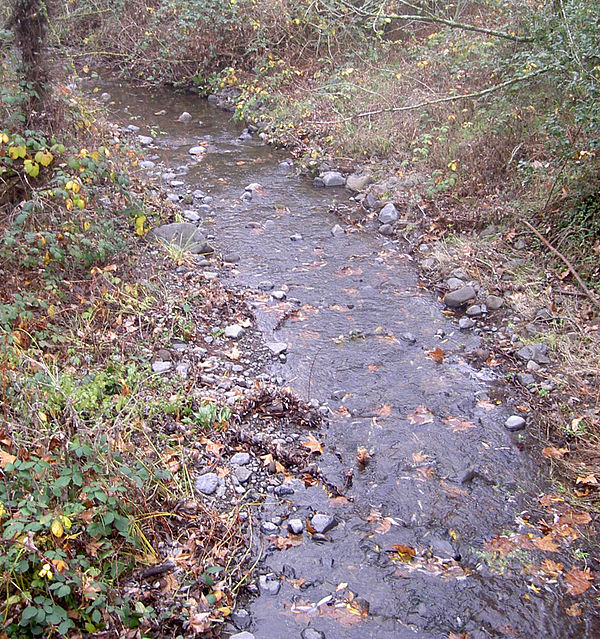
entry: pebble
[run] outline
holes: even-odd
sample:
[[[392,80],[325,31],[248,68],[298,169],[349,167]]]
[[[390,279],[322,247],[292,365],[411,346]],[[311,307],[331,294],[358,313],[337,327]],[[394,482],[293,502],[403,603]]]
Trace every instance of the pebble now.
[[[535,384],[535,379],[533,375],[529,373],[519,373],[517,376],[518,381],[524,386],[528,387]]]
[[[497,310],[503,306],[504,302],[503,298],[498,296],[493,295],[489,295],[486,299],[487,308],[493,311]]]
[[[275,524],[272,522],[268,522],[268,521],[262,523],[261,528],[265,534],[275,534],[279,531],[279,527]]]
[[[320,176],[320,179],[325,187],[330,187],[343,186],[346,184],[346,180],[340,172],[334,171],[327,171]]]
[[[541,365],[550,363],[550,359],[547,355],[547,345],[543,343],[536,343],[524,347],[517,351],[517,356],[524,361],[532,360]]]
[[[380,234],[384,235],[385,236],[389,236],[393,235],[394,230],[391,224],[383,224],[378,230]]]
[[[283,300],[286,298],[286,294],[284,291],[278,290],[277,291],[273,291],[271,294],[274,299],[279,300]]]
[[[275,487],[274,491],[277,496],[281,497],[290,495],[294,494],[295,490],[289,486],[285,485],[282,485]]]
[[[394,204],[389,201],[381,210],[379,214],[378,218],[381,223],[385,225],[390,224],[397,221],[399,216],[398,211]]]
[[[251,622],[251,617],[248,611],[241,609],[231,612],[230,618],[236,628],[240,630],[244,630],[250,626]],[[245,639],[249,639],[248,634],[251,637],[250,633],[239,633],[233,636],[240,638],[240,635],[246,635]]]
[[[245,631],[244,631],[230,636],[230,639],[255,639],[255,637],[252,633]],[[248,626],[249,624],[251,622],[248,622]]]
[[[470,329],[476,325],[476,322],[471,319],[468,317],[462,317],[459,321],[459,329],[464,330]]]
[[[179,123],[180,122],[189,122],[193,119],[192,118],[191,114],[189,112],[183,111],[178,118]]]
[[[451,277],[446,281],[448,288],[452,291],[457,290],[464,286],[465,282],[461,279],[455,277]]]
[[[219,485],[219,480],[218,476],[214,473],[210,472],[202,475],[197,478],[194,483],[194,487],[197,491],[207,495],[213,494],[217,489]]]
[[[301,639],[325,639],[325,635],[324,633],[313,628],[308,627],[304,629],[301,633]]]
[[[245,187],[245,191],[248,192],[254,192],[259,190],[263,188],[261,184],[259,183],[251,183]]]
[[[157,360],[152,363],[152,369],[154,373],[160,374],[168,372],[172,369],[173,365],[170,361],[165,361]]]
[[[140,168],[145,169],[151,169],[155,167],[157,165],[152,161],[148,160],[144,160],[139,163]]]
[[[459,308],[476,297],[476,291],[472,286],[468,285],[454,291],[448,293],[444,298],[444,304],[450,308]]]
[[[264,291],[271,291],[274,287],[274,283],[268,280],[265,280],[258,283],[258,289]]]
[[[201,218],[199,214],[196,211],[192,210],[187,210],[183,211],[183,218],[191,222],[196,222],[200,220]]]
[[[466,315],[470,317],[474,317],[482,315],[483,313],[482,307],[479,305],[472,305],[468,307],[466,311]]]
[[[234,473],[239,482],[243,484],[247,482],[251,478],[252,474],[252,470],[244,466],[239,466],[234,469]]]
[[[259,578],[259,585],[260,591],[267,594],[274,595],[278,594],[281,586],[279,579],[273,574],[267,575],[261,575]]]
[[[197,156],[201,155],[205,153],[206,153],[206,147],[199,145],[198,146],[194,146],[189,149],[188,152],[190,155]]]
[[[231,457],[230,462],[238,466],[243,466],[247,465],[250,461],[251,458],[248,452],[238,452]]]
[[[416,338],[412,333],[408,332],[404,333],[401,337],[404,341],[406,341],[412,344],[416,343],[417,339]]]
[[[509,431],[513,432],[521,430],[526,426],[526,420],[522,417],[518,415],[511,415],[505,422],[505,426]]]
[[[286,352],[288,347],[287,343],[281,342],[267,342],[266,344],[270,351],[275,355],[280,355]]]
[[[154,140],[151,136],[138,135],[137,138],[138,141],[141,146],[149,146],[153,144]]]
[[[230,325],[226,327],[224,333],[225,337],[232,339],[237,339],[242,336],[245,332],[245,330],[242,326],[238,324],[233,324],[235,325]]]
[[[302,534],[304,529],[304,525],[302,520],[298,518],[295,518],[288,521],[288,530],[293,534],[297,535]]]
[[[304,237],[300,234],[298,233],[291,236],[290,235],[290,240],[293,241],[301,241],[303,238]]]
[[[234,253],[223,254],[223,262],[231,264],[238,263],[241,259],[239,255]]]
[[[336,224],[331,230],[331,235],[335,237],[337,237],[345,234],[345,232],[343,228],[338,224]]]
[[[317,513],[311,519],[311,524],[314,529],[317,533],[324,533],[330,530],[336,526],[337,522],[333,516],[325,514]]]

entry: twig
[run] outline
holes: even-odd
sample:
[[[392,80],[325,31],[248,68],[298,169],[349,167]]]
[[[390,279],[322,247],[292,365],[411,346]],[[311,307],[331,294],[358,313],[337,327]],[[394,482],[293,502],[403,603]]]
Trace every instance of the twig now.
[[[600,302],[591,292],[569,260],[544,237],[531,223],[524,219],[522,221],[540,240],[545,246],[563,262],[579,284],[586,295],[600,311]]]

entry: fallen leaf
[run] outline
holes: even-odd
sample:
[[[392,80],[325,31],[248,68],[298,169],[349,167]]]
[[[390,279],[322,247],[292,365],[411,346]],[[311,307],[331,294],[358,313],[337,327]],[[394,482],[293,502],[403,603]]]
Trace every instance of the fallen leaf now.
[[[589,475],[584,477],[578,477],[576,481],[576,484],[594,485],[598,485],[598,481],[593,473]]]
[[[0,449],[0,466],[1,468],[5,468],[7,464],[13,464],[17,459],[17,457],[4,451],[4,450]]]
[[[580,604],[575,603],[575,604],[565,608],[565,611],[568,616],[572,617],[576,617],[581,616],[582,612],[582,608]]]
[[[453,432],[457,433],[466,431],[473,428],[477,428],[475,424],[469,421],[455,417],[442,418],[442,422],[451,428]]]
[[[463,496],[467,496],[468,492],[460,487],[450,484],[442,480],[440,484],[445,493],[451,498],[457,498]]]
[[[569,452],[569,448],[558,448],[551,446],[549,446],[542,449],[542,453],[546,458],[562,459],[565,454]]]
[[[429,455],[425,454],[423,450],[420,451],[412,454],[412,458],[414,463],[417,464],[422,464],[427,463],[431,461],[431,457]]]
[[[371,364],[369,364],[368,367],[367,366],[369,372],[376,372],[379,368],[379,366],[373,363]]]
[[[546,559],[542,562],[541,567],[542,571],[549,576],[555,578],[563,571],[563,564],[550,559]]]
[[[301,445],[306,448],[312,453],[317,454],[323,454],[324,451],[323,446],[312,434],[309,434],[307,441],[303,441]]]
[[[302,536],[292,535],[291,534],[285,537],[281,536],[271,536],[267,538],[271,545],[279,550],[284,550],[289,548],[293,546],[298,546],[303,544]]]
[[[210,440],[209,438],[203,437],[200,441],[201,444],[205,445],[207,451],[217,456],[220,456],[222,451],[224,447],[224,444]]]
[[[497,408],[497,405],[485,400],[480,400],[482,401],[477,402],[477,405],[487,411],[493,410],[493,409]]]
[[[559,552],[559,547],[555,542],[552,535],[548,534],[543,537],[534,539],[533,544],[540,550],[547,552]]]
[[[408,414],[407,417],[409,423],[417,425],[432,423],[434,418],[433,414],[429,410],[428,408],[422,405],[420,405],[415,408],[413,412]]]
[[[357,460],[360,468],[363,469],[369,464],[371,457],[365,446],[359,446],[357,449]]]
[[[376,411],[377,415],[381,416],[382,417],[386,417],[390,415],[392,410],[392,405],[386,404],[380,408]]]
[[[416,555],[416,550],[413,548],[403,544],[396,544],[392,546],[392,550],[397,554],[394,558],[398,559],[403,562],[410,562]]]
[[[558,522],[559,524],[576,525],[584,525],[591,522],[591,515],[587,512],[578,512],[570,510],[560,516]]]
[[[192,630],[195,635],[204,633],[208,631],[210,627],[211,623],[209,619],[211,612],[201,612],[190,616],[188,623],[188,627]]]
[[[435,348],[427,352],[426,356],[432,359],[439,364],[443,363],[446,355],[441,348],[435,346]]]
[[[423,465],[425,466],[420,466],[415,470],[425,479],[430,479],[434,477],[435,473],[433,466],[429,465]]]
[[[64,529],[62,523],[57,519],[56,519],[52,522],[51,527],[51,531],[52,535],[58,538],[62,537],[64,533]]]
[[[590,587],[593,580],[593,577],[589,568],[582,570],[573,567],[565,576],[565,579],[567,583],[567,590],[568,594],[575,596],[582,594]]]
[[[484,543],[484,547],[486,551],[491,552],[496,556],[503,558],[516,549],[517,545],[513,541],[506,537],[501,536],[497,536]]]

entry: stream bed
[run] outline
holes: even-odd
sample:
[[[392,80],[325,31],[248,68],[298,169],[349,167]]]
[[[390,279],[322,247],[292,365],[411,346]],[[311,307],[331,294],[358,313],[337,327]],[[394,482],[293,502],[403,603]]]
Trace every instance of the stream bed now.
[[[329,495],[322,486],[291,482],[290,494],[266,500],[261,521],[299,520],[304,532],[300,542],[281,551],[262,542],[258,594],[248,601],[248,619],[229,634],[246,630],[258,639],[301,638],[305,639],[534,637],[567,638],[600,636],[590,620],[568,616],[563,609],[572,602],[556,584],[533,586],[523,563],[519,567],[491,551],[485,543],[506,531],[527,530],[525,512],[532,516],[545,486],[518,435],[503,427],[510,410],[497,396],[501,385],[490,368],[474,369],[464,355],[479,346],[479,338],[443,315],[443,306],[418,283],[417,273],[401,243],[370,230],[345,227],[345,233],[331,232],[340,220],[331,210],[334,202],[347,202],[350,193],[342,188],[319,188],[307,179],[292,175],[284,153],[273,150],[255,135],[239,137],[243,127],[203,99],[169,92],[154,92],[106,83],[117,120],[156,137],[146,148],[146,158],[158,166],[143,169],[175,196],[202,190],[184,210],[196,210],[202,230],[227,262],[225,281],[235,288],[252,290],[256,321],[267,343],[286,344],[282,356],[274,355],[270,372],[303,399],[327,406],[328,423],[316,436],[325,448],[317,463],[335,486],[345,485],[344,498]],[[206,147],[198,162],[188,152],[197,144]],[[311,530],[314,514],[321,514],[322,532]],[[438,348],[445,354],[442,363],[427,355]],[[193,116],[189,123],[176,119],[185,110]],[[357,450],[365,463],[357,464]]]

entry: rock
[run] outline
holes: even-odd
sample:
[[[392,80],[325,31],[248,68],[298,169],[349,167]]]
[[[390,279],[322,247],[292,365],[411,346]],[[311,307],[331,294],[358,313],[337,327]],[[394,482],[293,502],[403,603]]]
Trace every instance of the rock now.
[[[250,626],[251,622],[251,617],[248,611],[242,609],[233,611],[229,617],[236,628],[240,630],[244,630]],[[246,635],[246,637],[242,637],[242,639],[247,639],[254,636],[249,633],[239,633],[233,636],[240,638],[240,635]]]
[[[521,430],[525,427],[526,421],[523,417],[516,415],[511,415],[505,422],[505,426],[509,431],[513,432]]]
[[[363,202],[364,206],[368,209],[370,210],[374,210],[377,206],[378,205],[378,201],[376,197],[371,193],[368,193]]]
[[[320,176],[324,186],[328,187],[345,186],[346,180],[342,174],[336,171],[327,171]]]
[[[275,534],[279,531],[279,527],[275,524],[272,522],[263,522],[261,526],[262,531],[267,534],[271,535]]]
[[[284,300],[286,297],[286,293],[283,291],[278,290],[276,291],[272,291],[271,295],[274,299],[279,300]]]
[[[181,377],[184,379],[187,379],[189,370],[191,365],[189,362],[182,362],[176,365],[176,373]]]
[[[314,529],[317,533],[324,533],[330,530],[336,526],[337,522],[335,518],[331,515],[316,513],[311,519],[311,524]]]
[[[183,212],[183,216],[187,221],[192,222],[198,222],[201,218],[201,217],[196,211],[192,210],[184,210]]]
[[[181,180],[171,180],[170,185],[173,188],[179,188],[185,186],[185,182]]]
[[[198,156],[203,154],[206,153],[206,147],[205,147],[201,145],[191,147],[188,151],[188,153],[193,156]]]
[[[293,534],[297,535],[302,534],[304,529],[304,525],[302,520],[298,518],[295,518],[288,521],[288,530]]]
[[[245,631],[244,631],[230,636],[230,639],[255,639],[255,637],[252,633]],[[250,620],[249,619],[248,624],[249,625],[250,624]]]
[[[178,203],[180,199],[180,196],[176,193],[168,193],[166,196],[167,200],[174,203]]]
[[[275,494],[280,497],[286,496],[294,494],[295,490],[290,486],[286,485],[279,485],[281,486],[277,486],[274,490]]]
[[[468,285],[454,291],[448,293],[443,300],[445,305],[450,308],[459,308],[471,300],[476,298],[476,291],[472,286]]]
[[[267,342],[266,344],[272,353],[277,356],[286,352],[288,347],[286,343],[282,342]]]
[[[153,144],[154,140],[151,136],[138,135],[137,138],[138,141],[141,146],[149,146]]]
[[[269,280],[264,280],[260,282],[259,282],[258,286],[259,290],[266,291],[270,291],[274,288],[274,284]]]
[[[336,224],[331,230],[331,234],[335,237],[337,237],[345,234],[345,232],[343,228],[338,224]]]
[[[279,163],[278,168],[279,172],[284,173],[286,173],[290,171],[293,167],[293,163],[288,160],[286,160]]]
[[[231,264],[238,263],[241,259],[239,255],[234,253],[228,253],[223,255],[223,262]]]
[[[538,371],[541,367],[540,365],[533,360],[529,360],[527,363],[527,367],[526,367],[528,371],[534,372]]]
[[[423,269],[428,270],[430,270],[434,269],[437,263],[435,259],[433,258],[426,258],[420,261],[420,265]]]
[[[317,176],[318,177],[315,177],[313,181],[313,185],[316,187],[323,187],[325,186],[322,178]]]
[[[469,277],[467,273],[463,269],[457,268],[459,269],[455,269],[451,272],[452,277],[462,280],[463,282],[469,279]]]
[[[408,332],[404,333],[401,337],[404,341],[410,342],[408,343],[414,344],[417,342],[416,338],[412,333]]]
[[[534,385],[536,380],[535,380],[534,376],[530,373],[519,373],[517,376],[518,381],[524,386],[528,387]]]
[[[448,287],[451,291],[457,290],[464,286],[465,284],[464,280],[458,278],[452,277],[448,279],[446,283]]]
[[[165,361],[157,360],[152,363],[152,369],[154,373],[161,374],[166,373],[172,369],[173,365],[170,361]]]
[[[261,592],[266,594],[275,595],[279,592],[281,584],[278,578],[272,574],[267,575],[261,575],[259,578],[259,587]]]
[[[252,470],[244,466],[239,466],[234,469],[234,473],[239,482],[243,484],[249,480],[252,475]]]
[[[498,228],[493,224],[490,224],[480,232],[480,237],[482,238],[491,237],[497,235],[499,232]]]
[[[156,164],[152,161],[148,160],[144,160],[139,163],[140,168],[145,169],[151,169],[156,167]]]
[[[185,111],[183,112],[182,112],[178,118],[178,121],[186,123],[191,121],[192,117],[190,113]]]
[[[517,351],[517,355],[521,360],[526,361],[532,360],[540,365],[549,364],[551,361],[547,355],[548,346],[543,343],[535,343],[524,347]]]
[[[398,211],[393,203],[389,202],[381,209],[378,217],[379,221],[383,224],[390,224],[397,221],[399,216]]]
[[[207,195],[201,190],[197,189],[192,192],[192,195],[194,199],[201,199],[205,197]]]
[[[464,317],[459,320],[459,329],[464,330],[470,329],[476,325],[476,322],[471,319],[467,317]]]
[[[390,224],[384,224],[382,225],[381,225],[379,229],[378,228],[379,233],[385,236],[389,236],[393,235],[394,231],[393,226]]]
[[[527,244],[525,240],[526,239],[520,238],[515,242],[514,247],[517,250],[523,250],[527,248]]]
[[[230,325],[226,327],[224,333],[225,337],[232,339],[237,339],[242,336],[245,332],[245,330],[242,326],[238,324],[233,324],[235,325]]]
[[[483,314],[483,310],[482,306],[478,305],[472,305],[467,308],[466,313],[469,317],[474,317],[479,316]]]
[[[251,183],[245,187],[245,191],[248,192],[254,192],[259,190],[263,188],[261,184],[259,183]]]
[[[324,633],[313,628],[308,627],[304,629],[301,633],[301,639],[325,639],[325,635]]]
[[[234,464],[239,466],[243,466],[247,465],[250,461],[251,458],[248,452],[238,452],[231,457],[230,462]]]
[[[488,309],[493,311],[497,310],[503,306],[504,302],[503,298],[498,296],[493,295],[489,295],[486,300],[486,305]]]
[[[366,187],[372,183],[373,179],[370,175],[366,175],[360,176],[355,174],[351,174],[346,180],[346,188],[347,188],[355,192],[363,191]]]
[[[219,479],[216,473],[210,472],[205,474],[201,475],[195,480],[194,485],[195,490],[202,493],[206,495],[210,495],[214,493],[217,489],[219,485]]]
[[[149,235],[161,241],[168,243],[195,254],[204,254],[213,253],[214,249],[206,240],[202,234],[195,225],[187,222],[181,223],[174,223],[163,225],[151,230]]]
[[[107,92],[103,92],[100,97],[100,100],[103,102],[107,102],[111,100],[112,98],[111,94]]]
[[[304,238],[303,237],[302,235],[297,233],[291,236],[290,235],[290,240],[293,241],[300,241]]]

